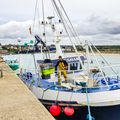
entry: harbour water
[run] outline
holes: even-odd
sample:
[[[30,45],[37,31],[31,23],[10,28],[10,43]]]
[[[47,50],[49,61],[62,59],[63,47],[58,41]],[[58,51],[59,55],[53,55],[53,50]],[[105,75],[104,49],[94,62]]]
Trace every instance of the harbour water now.
[[[7,55],[3,57],[6,58],[17,58],[17,59],[19,62],[20,68],[28,70],[32,70],[30,71],[35,72],[35,65],[36,63],[34,62],[40,59],[43,59],[43,55],[39,53],[35,54],[25,54],[11,55]],[[117,74],[120,74],[119,71],[120,73],[120,66],[119,68],[120,64],[120,54],[103,54],[103,56],[105,59],[109,64],[110,65],[114,65],[114,67],[113,67],[116,71]],[[105,66],[106,66],[103,61],[102,57],[101,57],[98,55],[96,55],[96,59],[97,57],[99,64],[100,62],[100,65],[104,67]],[[68,57],[76,55],[73,53],[64,53],[64,57]],[[59,57],[55,55],[57,54],[51,53],[50,56],[52,59],[55,59]],[[109,74],[107,75],[114,74],[108,70],[110,69],[104,69],[105,72]],[[92,55],[91,58],[91,59],[97,67],[97,63],[94,62],[93,57]]]
[[[120,120],[120,113],[119,115],[120,111],[120,105],[118,106],[116,106],[112,107],[114,106],[106,107],[93,107],[89,108],[91,109],[91,114],[94,119],[91,120],[108,120],[106,119],[111,120]],[[63,114],[65,113],[62,113],[59,117],[57,117],[56,120],[90,120],[88,119],[87,118],[88,112],[87,107],[82,108],[81,106],[79,109],[75,110],[75,114],[73,116],[69,117]]]

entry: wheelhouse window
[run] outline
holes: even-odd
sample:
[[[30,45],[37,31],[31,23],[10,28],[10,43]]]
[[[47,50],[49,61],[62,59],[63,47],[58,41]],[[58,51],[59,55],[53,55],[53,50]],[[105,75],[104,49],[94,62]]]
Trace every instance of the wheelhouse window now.
[[[78,68],[78,63],[70,63],[70,70],[77,70]]]

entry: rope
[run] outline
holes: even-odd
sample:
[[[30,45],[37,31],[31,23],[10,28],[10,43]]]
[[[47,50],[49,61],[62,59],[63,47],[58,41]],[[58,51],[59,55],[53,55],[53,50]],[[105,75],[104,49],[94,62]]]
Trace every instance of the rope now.
[[[87,119],[91,120],[95,120],[95,118],[91,116],[91,112],[90,107],[88,94],[87,87],[86,90],[86,96],[87,100],[88,112]]]

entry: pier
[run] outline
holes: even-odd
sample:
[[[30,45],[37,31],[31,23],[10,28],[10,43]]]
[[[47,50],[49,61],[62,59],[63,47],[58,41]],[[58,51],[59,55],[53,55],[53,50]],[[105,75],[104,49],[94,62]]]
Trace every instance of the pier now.
[[[0,61],[0,68],[2,69],[3,73],[3,77],[0,78],[0,120],[54,120],[54,119],[50,113],[47,110],[37,99],[32,93],[24,84],[16,74],[10,69],[8,65],[5,64],[5,62]]]

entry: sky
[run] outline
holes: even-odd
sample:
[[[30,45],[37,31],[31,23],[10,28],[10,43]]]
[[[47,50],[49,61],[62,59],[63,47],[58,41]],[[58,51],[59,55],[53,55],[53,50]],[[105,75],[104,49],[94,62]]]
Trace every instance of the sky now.
[[[120,9],[119,4],[120,6],[120,0],[61,0],[61,1],[71,20],[73,24],[81,39],[89,39],[95,41],[99,42],[97,43],[106,42],[111,43],[111,39],[113,43],[120,44],[119,40],[120,38]],[[0,42],[9,41],[9,39],[14,39],[14,40],[20,37],[23,39],[29,39],[28,27],[30,26],[34,17],[35,1],[36,0],[0,0]],[[46,16],[53,13],[53,9],[51,6],[50,0],[44,0],[45,4],[45,14]],[[42,12],[40,12],[40,17],[42,17]]]

